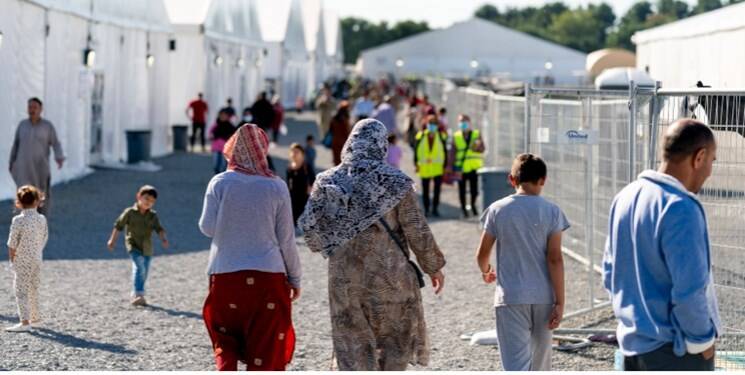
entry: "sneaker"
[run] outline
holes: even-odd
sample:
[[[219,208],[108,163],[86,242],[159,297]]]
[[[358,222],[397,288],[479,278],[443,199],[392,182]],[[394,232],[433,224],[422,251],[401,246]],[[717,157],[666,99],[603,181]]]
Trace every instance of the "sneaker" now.
[[[469,214],[467,210],[466,209],[462,209],[462,211],[461,218],[463,219],[467,219],[469,216]]]
[[[147,303],[144,296],[136,296],[131,302],[132,305],[135,306],[146,306],[147,304]]]
[[[478,217],[479,215],[479,213],[476,207],[474,207],[476,206],[472,207],[472,212],[474,216]]]
[[[5,328],[6,333],[7,332],[28,332],[32,331],[32,328],[30,324],[25,325],[21,323],[17,323],[19,324]]]

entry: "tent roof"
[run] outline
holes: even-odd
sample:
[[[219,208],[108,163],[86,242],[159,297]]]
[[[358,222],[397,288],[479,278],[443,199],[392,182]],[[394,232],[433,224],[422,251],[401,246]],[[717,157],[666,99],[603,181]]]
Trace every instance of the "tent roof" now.
[[[291,7],[297,7],[294,11],[302,17],[295,16],[291,22],[295,23],[293,29],[303,28],[304,43],[307,49],[311,51],[316,48],[319,23],[319,13],[323,13],[323,19],[325,39],[327,54],[332,56],[337,54],[337,43],[340,26],[338,15],[329,9],[325,9],[321,0],[304,0],[295,4],[290,0],[257,0],[262,34],[266,42],[275,42],[284,41],[288,28]],[[298,21],[303,26],[297,26]]]
[[[248,42],[261,42],[262,38],[260,26],[257,20],[255,0],[165,0],[171,22],[175,25],[185,25],[204,26],[205,33],[217,38],[232,39],[243,43]]]
[[[688,38],[696,36],[729,31],[745,28],[745,3],[740,3],[722,8],[661,26],[638,32],[632,36],[632,41],[637,45],[659,40],[680,39]]]
[[[129,0],[125,2],[117,0],[26,0],[29,2],[45,8],[72,14],[84,18],[128,28],[146,29],[151,31],[166,32],[172,31],[171,24],[163,0]]]
[[[429,58],[445,58],[460,57],[474,59],[496,57],[519,58],[580,58],[584,59],[586,55],[581,52],[502,26],[493,22],[475,18],[458,22],[447,28],[422,33],[377,47],[363,51],[361,56],[378,55],[390,55]]]
[[[589,75],[594,77],[600,74],[605,70],[610,68],[625,67],[636,67],[636,55],[629,51],[622,49],[602,49],[592,52],[587,56],[586,65],[586,70],[588,71]]]

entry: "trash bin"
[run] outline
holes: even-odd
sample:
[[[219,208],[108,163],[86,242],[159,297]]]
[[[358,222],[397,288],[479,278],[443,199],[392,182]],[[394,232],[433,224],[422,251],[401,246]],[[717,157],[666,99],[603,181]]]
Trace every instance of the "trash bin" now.
[[[188,125],[175,125],[172,127],[173,135],[173,148],[174,152],[179,151],[183,152],[187,151],[188,139]]]
[[[151,158],[151,142],[152,132],[149,130],[129,130],[126,131],[128,163],[133,164],[143,161],[149,161]]]
[[[478,171],[479,176],[480,174],[481,184],[482,210],[485,211],[490,205],[496,201],[514,193],[514,188],[509,183],[508,178],[510,171],[505,169],[497,168],[483,168]]]

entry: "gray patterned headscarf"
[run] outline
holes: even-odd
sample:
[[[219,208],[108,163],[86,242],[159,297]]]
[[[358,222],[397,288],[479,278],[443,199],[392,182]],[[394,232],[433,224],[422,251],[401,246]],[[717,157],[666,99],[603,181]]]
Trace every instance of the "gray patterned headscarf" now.
[[[320,252],[325,257],[332,255],[336,250],[373,224],[395,207],[413,188],[413,181],[401,171],[389,165],[385,161],[388,146],[387,131],[384,125],[377,120],[365,119],[356,124],[343,148],[341,164],[318,175],[304,213],[299,220],[300,227],[304,230],[306,242],[312,251]]]

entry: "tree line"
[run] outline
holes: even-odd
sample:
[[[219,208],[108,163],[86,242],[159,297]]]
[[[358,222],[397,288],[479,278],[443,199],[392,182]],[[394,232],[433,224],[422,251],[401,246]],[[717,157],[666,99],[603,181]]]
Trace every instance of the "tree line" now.
[[[473,16],[487,20],[575,49],[585,52],[611,47],[628,49],[632,51],[636,48],[630,39],[635,32],[654,27],[744,1],[744,0],[697,0],[695,6],[681,0],[662,0],[652,1],[642,0],[637,2],[619,19],[610,5],[604,2],[571,8],[559,1],[548,3],[542,6],[510,7],[501,10],[490,4],[481,5],[475,12]],[[345,63],[355,63],[361,51],[430,30],[429,26],[426,22],[402,21],[391,25],[386,22],[374,23],[357,17],[349,17],[341,20],[341,30],[344,43]]]

